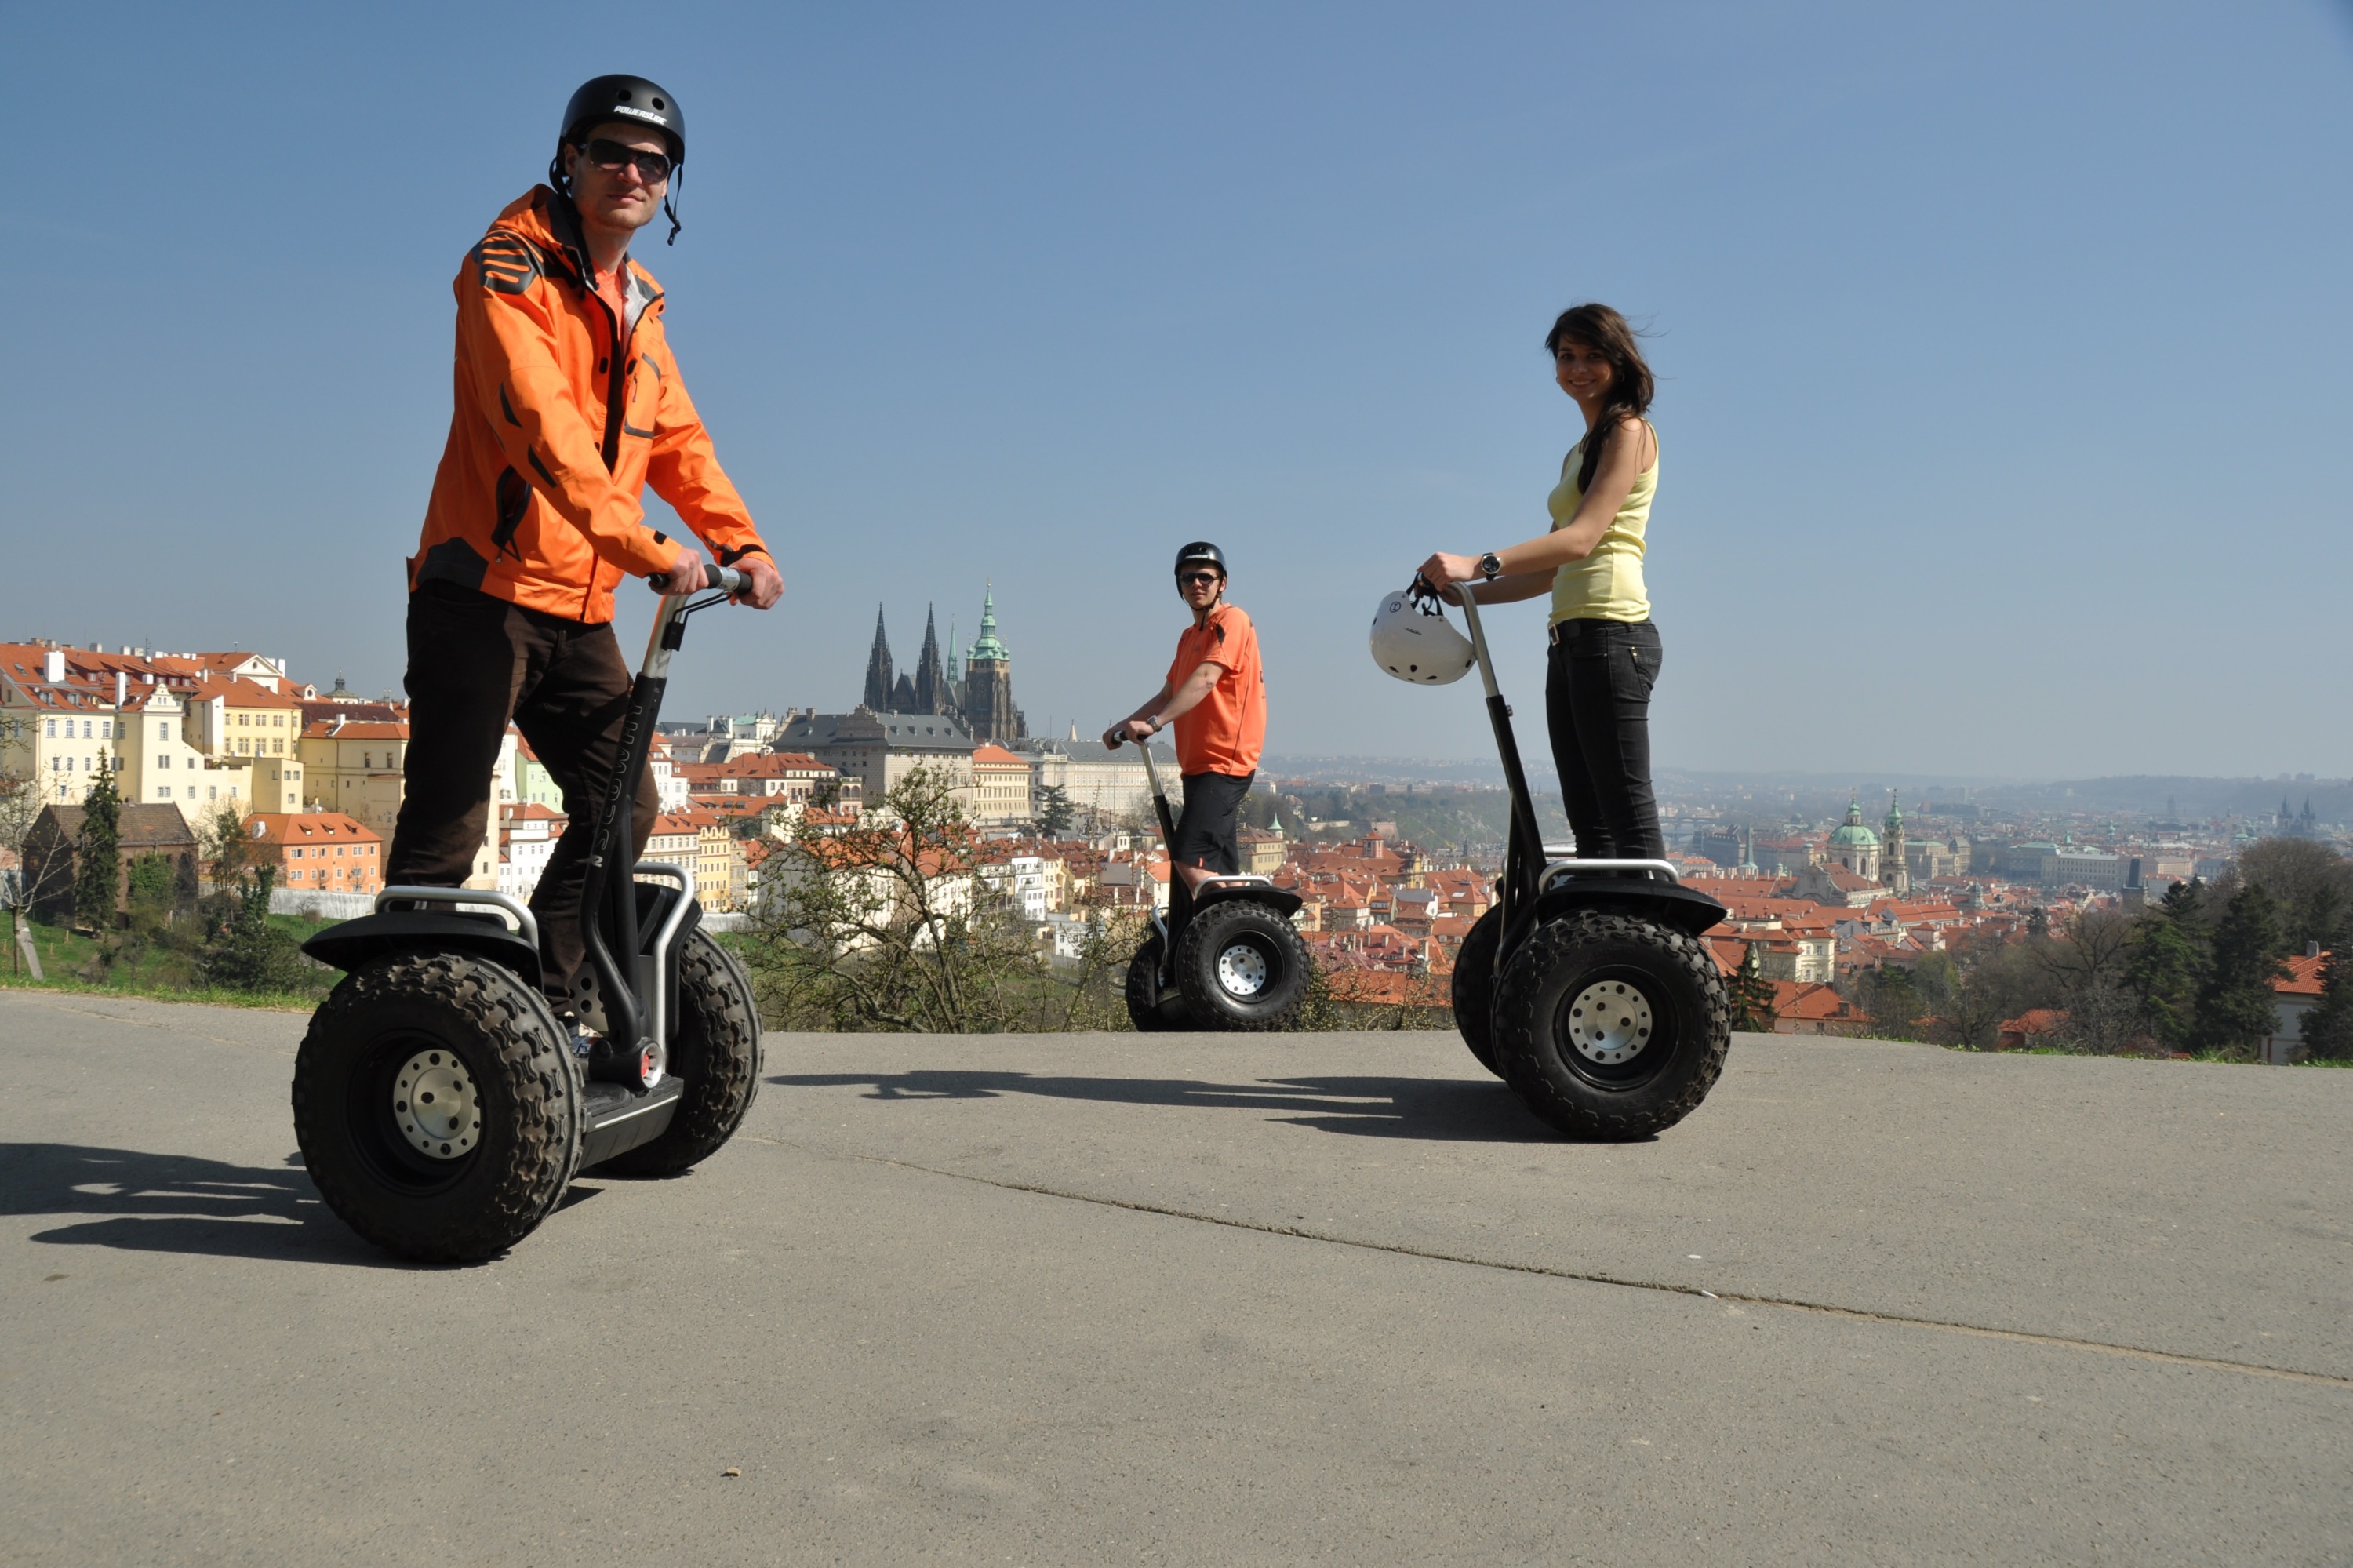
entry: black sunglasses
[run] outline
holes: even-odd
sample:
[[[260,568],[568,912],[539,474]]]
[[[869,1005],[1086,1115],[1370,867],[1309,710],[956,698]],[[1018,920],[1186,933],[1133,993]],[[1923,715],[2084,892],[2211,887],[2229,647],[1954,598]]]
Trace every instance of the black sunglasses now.
[[[1182,586],[1191,586],[1200,584],[1215,583],[1220,580],[1220,574],[1211,571],[1196,571],[1198,572],[1177,574],[1177,581]]]
[[[599,137],[589,140],[582,150],[589,162],[607,172],[616,172],[633,163],[647,184],[661,184],[667,180],[675,165],[670,158],[662,154],[632,148],[607,138]]]

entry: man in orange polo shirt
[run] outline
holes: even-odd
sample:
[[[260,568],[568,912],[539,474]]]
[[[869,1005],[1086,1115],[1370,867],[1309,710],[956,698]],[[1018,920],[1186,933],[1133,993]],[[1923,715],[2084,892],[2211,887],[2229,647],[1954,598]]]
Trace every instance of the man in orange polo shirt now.
[[[1263,675],[1254,628],[1245,611],[1222,600],[1228,579],[1225,558],[1215,544],[1196,541],[1179,551],[1176,566],[1177,590],[1193,615],[1193,624],[1183,633],[1165,683],[1154,698],[1104,732],[1103,742],[1113,750],[1129,740],[1140,744],[1173,722],[1185,797],[1170,851],[1172,865],[1189,890],[1212,877],[1240,871],[1237,811],[1253,781],[1262,749],[1267,715]]]
[[[706,582],[702,555],[646,524],[640,494],[649,483],[720,559],[749,575],[744,599],[764,610],[777,601],[783,583],[743,502],[720,467],[666,338],[663,291],[629,252],[637,233],[668,208],[685,151],[683,117],[673,96],[645,78],[616,74],[585,83],[567,103],[548,181],[507,206],[469,253],[453,284],[458,307],[453,418],[409,574],[406,688],[411,699],[405,796],[385,863],[387,884],[461,886],[486,833],[495,762],[512,720],[563,789],[569,822],[531,899],[541,923],[548,989],[560,996],[583,957],[579,899],[602,802],[615,780],[631,675],[613,635],[614,588],[628,575],[683,593]],[[649,770],[633,781],[638,854],[659,808]]]

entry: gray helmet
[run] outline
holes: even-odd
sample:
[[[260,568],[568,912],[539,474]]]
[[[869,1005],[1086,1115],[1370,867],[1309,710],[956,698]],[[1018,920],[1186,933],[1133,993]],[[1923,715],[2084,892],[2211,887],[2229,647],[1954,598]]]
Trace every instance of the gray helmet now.
[[[1198,541],[1185,545],[1177,554],[1174,570],[1180,574],[1189,563],[1205,562],[1215,567],[1221,576],[1229,576],[1226,559],[1219,546],[1207,541]]]
[[[558,147],[549,165],[549,184],[554,189],[569,193],[563,167],[563,146],[578,143],[578,138],[595,125],[613,122],[638,123],[659,132],[667,142],[673,165],[670,184],[664,196],[664,211],[671,221],[668,243],[673,243],[681,227],[674,207],[686,150],[682,112],[674,96],[648,79],[622,73],[596,77],[580,86],[569,99],[559,131]]]

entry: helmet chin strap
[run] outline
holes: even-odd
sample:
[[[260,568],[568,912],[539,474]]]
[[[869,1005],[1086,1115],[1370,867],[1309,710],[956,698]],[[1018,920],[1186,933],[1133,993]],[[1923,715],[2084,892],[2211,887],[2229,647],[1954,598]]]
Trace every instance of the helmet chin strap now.
[[[683,172],[682,164],[673,166],[670,186],[665,195],[663,210],[670,222],[670,232],[665,243],[672,247],[683,226],[677,214],[675,205],[677,194],[682,184]]]

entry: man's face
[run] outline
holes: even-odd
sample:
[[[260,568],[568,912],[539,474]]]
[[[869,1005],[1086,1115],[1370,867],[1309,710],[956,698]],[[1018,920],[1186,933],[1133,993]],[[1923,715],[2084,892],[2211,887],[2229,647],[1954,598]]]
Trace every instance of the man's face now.
[[[1197,611],[1207,609],[1214,604],[1222,591],[1226,580],[1223,574],[1206,565],[1188,563],[1177,576],[1177,586],[1181,596],[1189,608]]]
[[[621,154],[645,154],[667,161],[668,144],[664,136],[646,127],[624,122],[607,122],[587,131],[579,145],[568,144],[562,150],[575,204],[586,225],[633,231],[652,221],[659,212],[668,180],[649,181],[639,164],[621,160]]]

